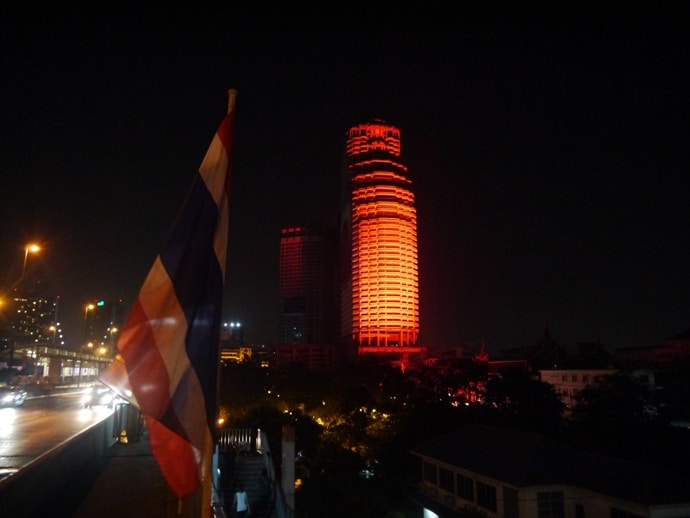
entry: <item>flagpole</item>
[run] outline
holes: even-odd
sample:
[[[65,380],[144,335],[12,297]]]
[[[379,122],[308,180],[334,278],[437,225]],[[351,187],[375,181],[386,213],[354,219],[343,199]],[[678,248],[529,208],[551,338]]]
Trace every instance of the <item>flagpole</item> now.
[[[214,451],[213,438],[208,434],[205,441],[202,465],[203,474],[201,484],[201,512],[200,516],[203,518],[208,518],[213,517],[212,504],[213,495],[212,494],[212,467],[213,463],[212,460]]]
[[[237,94],[237,90],[235,89],[229,89],[228,92],[228,108],[227,112],[228,114],[234,111],[235,103]]]
[[[209,518],[214,516],[214,512],[212,507],[213,501],[213,475],[212,471],[213,463],[213,457],[215,450],[215,430],[210,430],[211,434],[207,436],[204,446],[202,465],[201,496],[200,508],[201,518]],[[216,349],[216,358],[215,399],[216,405],[213,426],[216,426],[218,414],[218,400],[220,389],[219,373],[220,373],[220,345],[217,341],[214,345]],[[237,93],[236,89],[228,89],[228,101],[227,114],[234,112]],[[225,272],[225,265],[221,265],[222,271]]]

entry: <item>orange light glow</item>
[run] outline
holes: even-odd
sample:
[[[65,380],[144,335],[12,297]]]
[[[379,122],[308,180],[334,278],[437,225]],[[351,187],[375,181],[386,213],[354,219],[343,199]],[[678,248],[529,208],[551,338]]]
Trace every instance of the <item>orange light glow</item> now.
[[[358,347],[359,354],[386,350],[407,353],[417,345],[419,328],[418,256],[417,247],[417,218],[413,194],[407,168],[396,159],[400,154],[400,133],[398,129],[381,121],[352,127],[347,134],[346,150],[351,198],[350,212],[351,238],[351,277],[343,314],[349,322],[344,322],[344,328]]]

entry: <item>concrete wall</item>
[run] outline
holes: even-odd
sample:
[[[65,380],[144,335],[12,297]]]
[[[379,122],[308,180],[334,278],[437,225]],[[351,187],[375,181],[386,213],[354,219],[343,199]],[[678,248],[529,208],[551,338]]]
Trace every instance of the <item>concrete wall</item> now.
[[[46,509],[47,502],[54,501],[56,493],[66,482],[91,462],[103,456],[108,448],[114,444],[113,431],[113,415],[98,423],[43,455],[13,475],[0,482],[0,514],[16,518],[41,515],[50,516],[50,509]]]

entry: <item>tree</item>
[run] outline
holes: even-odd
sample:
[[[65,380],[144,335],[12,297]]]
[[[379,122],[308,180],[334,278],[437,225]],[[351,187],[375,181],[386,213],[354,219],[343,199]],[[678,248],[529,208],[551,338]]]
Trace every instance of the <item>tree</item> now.
[[[650,406],[653,400],[652,393],[647,385],[635,378],[626,374],[618,373],[613,375],[605,376],[599,384],[588,386],[578,392],[574,398],[575,403],[571,416],[572,420],[580,426],[598,428],[605,427],[609,430],[621,431],[653,422],[656,418]]]
[[[558,433],[561,429],[563,424],[563,413],[565,406],[556,393],[552,385],[538,380],[531,379],[525,372],[514,372],[490,378],[486,385],[485,404],[496,409],[505,424],[533,430],[548,434]]]
[[[654,395],[649,386],[637,379],[622,372],[604,378],[599,384],[590,386],[582,390],[576,395],[569,428],[572,440],[582,448],[644,462],[675,467],[679,464],[678,459],[686,459],[682,462],[687,465],[690,455],[686,437],[682,443],[677,442],[676,435],[662,415],[658,413],[654,404]],[[639,448],[642,443],[645,447]]]
[[[664,415],[670,420],[690,420],[690,385],[687,380],[690,375],[690,359],[684,359],[686,360],[674,362],[672,365],[656,374],[656,382],[659,389],[657,396]]]

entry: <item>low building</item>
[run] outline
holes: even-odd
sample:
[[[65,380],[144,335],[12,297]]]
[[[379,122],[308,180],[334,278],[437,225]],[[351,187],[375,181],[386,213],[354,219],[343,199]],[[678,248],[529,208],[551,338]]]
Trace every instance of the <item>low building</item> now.
[[[333,370],[336,365],[336,349],[334,345],[320,344],[278,344],[271,347],[273,348],[276,368],[285,368],[294,365],[300,365],[310,370],[321,371],[328,371]]]
[[[666,367],[682,361],[688,361],[690,358],[690,329],[682,333],[678,334],[673,337],[667,339],[663,345],[636,347],[626,347],[617,349],[614,354],[621,366],[629,369],[654,366],[655,367]]]
[[[424,509],[424,518],[463,517],[463,511],[482,512],[489,518],[577,518],[600,517],[623,518],[677,518],[690,516],[690,480],[657,467],[578,451],[567,445],[533,433],[481,425],[471,425],[439,437],[429,438],[410,452],[420,459],[421,480],[414,498]]]
[[[615,369],[547,369],[539,371],[540,380],[554,387],[555,392],[566,406],[567,409],[572,409],[576,400],[575,396],[578,392],[587,387],[598,384],[607,376],[615,375],[618,371]]]

